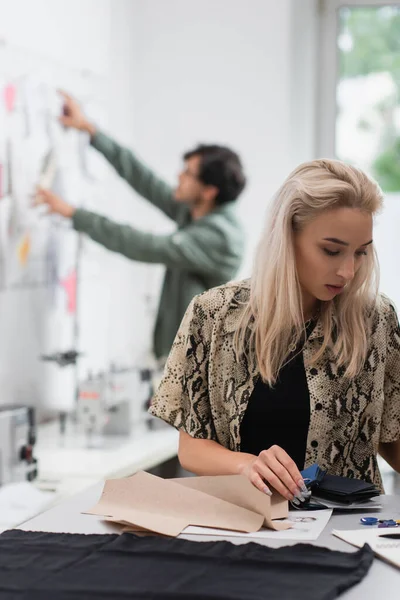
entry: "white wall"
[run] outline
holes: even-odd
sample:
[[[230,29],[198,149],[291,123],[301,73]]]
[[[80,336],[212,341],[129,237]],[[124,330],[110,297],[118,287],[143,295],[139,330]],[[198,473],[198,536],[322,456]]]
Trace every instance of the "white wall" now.
[[[181,0],[135,0],[136,12],[134,33],[137,39],[138,52],[135,76],[137,87],[135,96],[137,113],[136,146],[144,156],[173,181],[179,166],[179,158],[183,151],[200,142],[217,142],[230,145],[240,153],[245,164],[249,182],[241,202],[240,213],[246,227],[249,243],[249,250],[243,269],[244,274],[248,273],[255,241],[259,234],[262,220],[268,200],[287,173],[290,165],[290,60],[291,56],[290,35],[290,0],[254,0],[204,0],[200,3]]]
[[[291,88],[290,99],[290,119],[291,123],[290,140],[290,150],[293,167],[301,163],[317,157],[316,151],[317,143],[317,115],[318,95],[317,82],[319,47],[319,18],[320,4],[319,0],[291,0],[291,55],[289,63]]]
[[[42,54],[46,57],[50,56],[67,66],[77,68],[85,68],[102,74],[107,73],[109,65],[110,32],[109,25],[111,14],[111,0],[70,0],[66,3],[59,0],[0,0],[0,37],[6,41]]]

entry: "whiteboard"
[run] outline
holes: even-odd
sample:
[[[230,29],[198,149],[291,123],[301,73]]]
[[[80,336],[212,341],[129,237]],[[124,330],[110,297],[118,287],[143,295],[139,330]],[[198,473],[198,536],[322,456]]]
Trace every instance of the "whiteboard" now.
[[[72,366],[62,368],[55,363],[43,361],[42,356],[79,348],[78,290],[82,271],[86,271],[90,279],[90,268],[82,266],[82,244],[68,222],[59,216],[44,214],[43,207],[33,206],[36,184],[45,182],[71,204],[85,207],[92,197],[101,198],[104,165],[89,148],[89,140],[84,134],[63,128],[58,121],[62,102],[57,90],[63,88],[75,96],[94,118],[101,121],[105,113],[100,110],[104,84],[100,77],[89,72],[69,69],[46,57],[3,43],[0,49],[0,403],[26,403],[36,407],[41,417],[54,410],[70,410],[74,405],[77,369]]]

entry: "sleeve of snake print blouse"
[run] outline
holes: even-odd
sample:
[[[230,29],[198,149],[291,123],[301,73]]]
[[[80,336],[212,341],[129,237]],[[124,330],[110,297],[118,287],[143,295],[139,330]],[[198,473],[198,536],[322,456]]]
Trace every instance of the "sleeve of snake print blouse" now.
[[[175,339],[165,367],[163,378],[153,399],[149,410],[150,414],[158,417],[195,438],[216,440],[216,435],[210,409],[208,383],[208,368],[212,320],[205,307],[195,297],[192,301],[187,310]]]
[[[393,442],[400,438],[400,330],[399,323],[395,308],[390,303],[387,319],[387,349],[384,388],[384,408],[382,417],[380,442],[384,443]]]

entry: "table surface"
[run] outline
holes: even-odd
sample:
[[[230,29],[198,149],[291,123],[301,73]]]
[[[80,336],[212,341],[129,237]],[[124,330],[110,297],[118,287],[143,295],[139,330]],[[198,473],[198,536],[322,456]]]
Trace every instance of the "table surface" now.
[[[105,521],[98,516],[81,514],[95,505],[100,497],[103,487],[103,481],[95,485],[23,524],[18,528],[27,531],[42,531],[91,534],[117,533],[121,530],[119,526]],[[383,592],[385,600],[400,600],[400,570],[380,560],[376,557],[366,578],[358,585],[342,595],[341,598],[348,600],[381,600]],[[332,529],[352,530],[364,527],[359,522],[361,514],[357,512],[348,512],[344,513],[334,513],[328,525],[317,540],[309,543],[347,552],[354,552],[355,548],[331,534]],[[400,496],[381,496],[383,508],[378,512],[368,512],[368,516],[377,516],[381,518],[400,518]],[[263,539],[256,542],[272,547],[277,547],[296,544],[298,541]],[[221,540],[222,537],[181,535],[182,538],[197,541],[206,541]],[[247,543],[248,539],[226,537],[225,539],[235,544]]]
[[[179,433],[172,427],[166,426],[150,430],[142,423],[133,427],[130,436],[104,436],[100,446],[88,447],[86,438],[77,431],[73,423],[69,422],[64,436],[60,435],[58,420],[38,427],[38,442],[35,447],[35,456],[38,460],[39,476],[34,485],[42,490],[49,490],[56,493],[57,502],[86,489],[101,480],[129,476],[139,470],[149,470],[172,458],[177,455]]]
[[[10,500],[2,500],[1,507],[0,531],[20,525],[21,517],[25,520],[39,514],[103,480],[131,475],[140,470],[152,469],[168,461],[177,455],[179,434],[174,428],[157,421],[157,426],[150,430],[144,422],[134,424],[129,435],[109,435],[98,441],[98,445],[89,447],[87,439],[72,421],[67,421],[65,435],[60,435],[60,427],[58,419],[48,423],[39,425],[37,431],[38,442],[35,446],[34,454],[38,461],[39,477],[29,485],[51,494],[43,494],[43,502],[31,505],[27,496],[25,506],[18,505],[18,512],[13,505],[14,500],[9,491]],[[3,492],[12,486],[2,486]]]
[[[60,435],[58,422],[55,421],[38,427],[38,442],[35,447],[35,455],[38,460],[39,474],[40,478],[57,479],[72,477],[89,477],[97,481],[101,479],[121,477],[129,475],[138,470],[145,470],[153,467],[171,458],[177,454],[179,433],[171,426],[165,426],[151,430],[147,428],[145,423],[139,423],[133,427],[130,435],[108,435],[102,437],[97,446],[89,447],[87,438],[82,434],[70,422],[64,436]]]

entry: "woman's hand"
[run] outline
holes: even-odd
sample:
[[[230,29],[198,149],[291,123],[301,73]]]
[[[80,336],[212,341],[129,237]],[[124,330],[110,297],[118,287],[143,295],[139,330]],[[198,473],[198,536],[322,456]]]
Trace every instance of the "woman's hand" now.
[[[292,501],[298,505],[310,496],[311,492],[307,490],[302,477],[295,463],[286,452],[280,447],[275,445],[263,451],[243,468],[242,474],[248,477],[252,484],[260,490],[267,494],[271,495],[271,491],[266,484],[270,485],[285,498]]]

